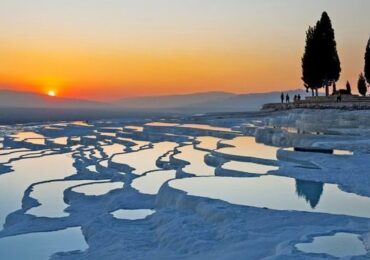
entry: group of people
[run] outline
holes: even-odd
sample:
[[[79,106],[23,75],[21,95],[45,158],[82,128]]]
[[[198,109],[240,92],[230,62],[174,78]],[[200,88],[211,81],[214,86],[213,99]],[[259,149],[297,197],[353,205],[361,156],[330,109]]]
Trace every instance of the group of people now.
[[[281,103],[284,103],[284,99],[285,97],[285,101],[288,105],[290,102],[290,97],[288,93],[285,96],[284,93],[281,93]],[[297,101],[298,103],[301,99],[301,98],[300,94],[296,95],[295,94],[293,100],[295,104]]]

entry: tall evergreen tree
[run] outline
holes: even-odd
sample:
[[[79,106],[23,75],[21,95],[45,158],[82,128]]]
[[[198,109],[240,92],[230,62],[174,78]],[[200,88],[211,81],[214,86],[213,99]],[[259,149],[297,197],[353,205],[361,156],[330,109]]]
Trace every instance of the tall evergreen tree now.
[[[320,81],[317,68],[317,64],[318,62],[316,58],[318,56],[314,53],[316,52],[315,33],[315,27],[309,27],[309,28],[306,33],[306,43],[305,50],[304,54],[302,58],[302,79],[304,83],[307,90],[311,88],[312,94],[313,97],[314,95],[314,90],[318,88],[320,84]]]
[[[359,93],[363,96],[366,96],[367,89],[366,80],[363,74],[361,73],[358,80],[358,89]]]
[[[347,81],[346,86],[346,88],[347,94],[351,94],[352,93],[351,90],[351,86],[349,82],[350,81]]]
[[[365,67],[364,69],[365,77],[368,83],[370,84],[370,39],[369,39],[366,47],[365,58]]]
[[[325,86],[326,94],[328,97],[329,93],[329,86],[338,80],[340,75],[341,69],[339,57],[337,51],[334,30],[330,19],[327,13],[323,12],[320,20],[317,25],[317,35],[319,44],[318,49],[320,54],[321,60],[320,58],[319,68],[323,85]]]
[[[321,19],[317,22],[315,27],[309,27],[309,28],[306,34],[306,43],[305,52],[302,58],[302,79],[304,82],[307,89],[315,90],[317,95],[317,89],[325,86],[326,91],[326,95],[329,95],[329,86],[336,82],[339,78],[341,70],[339,57],[337,52],[334,31],[332,27],[331,21],[327,13],[323,12]]]

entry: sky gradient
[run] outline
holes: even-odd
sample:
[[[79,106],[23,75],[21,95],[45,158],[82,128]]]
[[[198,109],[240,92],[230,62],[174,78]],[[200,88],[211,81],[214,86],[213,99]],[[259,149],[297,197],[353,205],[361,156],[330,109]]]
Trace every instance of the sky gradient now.
[[[309,25],[314,25],[324,10],[328,12],[334,26],[342,70],[339,87],[349,80],[355,88],[359,74],[363,69],[363,59],[365,46],[370,35],[370,0],[181,0],[91,0],[87,1],[65,0],[0,0],[0,87],[44,93],[52,89],[60,96],[89,99],[108,100],[130,96],[156,95],[210,91],[224,91],[240,93],[265,92],[275,90],[302,88],[300,60],[304,49],[305,33]]]

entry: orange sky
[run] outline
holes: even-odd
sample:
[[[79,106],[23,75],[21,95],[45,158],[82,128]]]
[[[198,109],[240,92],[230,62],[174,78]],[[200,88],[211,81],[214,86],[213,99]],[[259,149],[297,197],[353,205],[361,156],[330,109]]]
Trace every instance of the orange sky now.
[[[364,47],[370,33],[370,18],[363,10],[369,10],[370,4],[367,0],[344,1],[313,1],[308,4],[302,0],[276,1],[272,0],[260,1],[223,0],[183,1],[174,0],[144,1],[92,0],[87,3],[77,3],[71,0],[30,0],[26,2],[19,0],[0,2],[0,87],[46,93],[52,89],[60,96],[89,99],[106,100],[129,96],[156,95],[216,90],[242,93],[261,92],[276,90],[295,89],[302,86],[300,79],[300,59],[304,45],[305,32],[308,26],[314,24],[324,9],[328,11],[334,23],[343,71],[340,84],[349,79],[354,86],[363,65]]]

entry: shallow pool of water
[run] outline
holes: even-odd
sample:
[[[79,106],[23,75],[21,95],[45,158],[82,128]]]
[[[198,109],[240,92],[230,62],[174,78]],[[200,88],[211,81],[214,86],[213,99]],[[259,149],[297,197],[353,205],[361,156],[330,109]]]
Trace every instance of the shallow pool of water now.
[[[98,183],[88,184],[76,187],[72,189],[73,191],[78,193],[82,193],[87,196],[97,196],[104,195],[114,190],[121,189],[125,186],[123,182],[106,182],[104,183]]]
[[[266,159],[275,160],[277,159],[276,154],[279,148],[280,147],[275,147],[262,144],[256,142],[254,137],[247,136],[237,137],[231,140],[223,141],[224,144],[232,145],[234,147],[227,147],[216,150],[221,153],[239,156],[245,156]]]
[[[222,139],[214,137],[206,136],[200,136],[202,137],[197,137],[197,139],[195,139],[201,143],[197,144],[196,145],[196,146],[202,149],[209,150],[213,150],[217,149],[217,145],[218,141],[222,140]]]
[[[147,174],[144,176],[134,179],[132,183],[132,187],[136,189],[141,193],[145,194],[149,194],[153,195],[158,193],[159,190],[163,183],[167,181],[176,177],[176,171],[174,170],[162,170],[164,171],[159,171],[151,172]]]
[[[352,155],[354,154],[353,151],[347,150],[342,150],[334,149],[333,152],[334,155]]]
[[[150,215],[154,214],[155,212],[155,210],[147,209],[120,209],[111,213],[115,218],[120,219],[132,220],[143,219]]]
[[[123,154],[115,155],[112,157],[112,161],[116,163],[126,164],[135,169],[133,172],[135,174],[140,175],[148,171],[159,169],[156,165],[156,162],[159,157],[163,155],[167,152],[173,150],[177,145],[177,143],[171,142],[162,142],[153,144],[153,148],[141,150],[136,152],[132,152]]]
[[[88,248],[80,228],[76,227],[72,228],[69,228],[62,230],[50,232],[40,232],[14,236],[10,237],[0,238],[0,245],[1,259],[16,259],[39,260],[49,259],[51,255],[57,252],[62,252],[78,250],[84,251]]]
[[[175,123],[161,122],[151,122],[144,125],[148,126],[152,126],[167,127],[176,126],[179,124]]]
[[[26,213],[39,217],[47,217],[51,218],[64,217],[70,214],[64,211],[69,205],[64,202],[64,192],[67,188],[78,185],[93,182],[90,180],[81,180],[83,181],[75,180],[67,181],[69,180],[64,180],[62,181],[56,181],[39,184],[34,186],[30,196],[38,201],[41,205],[29,209]]]
[[[350,233],[345,233],[341,232],[335,234],[331,236],[323,236],[315,237],[312,242],[306,243],[301,243],[296,245],[296,248],[301,251],[307,253],[322,253],[331,255],[337,257],[356,256],[365,255],[367,252],[363,243],[359,238],[359,235]]]
[[[21,208],[22,199],[25,191],[31,184],[48,180],[58,179],[62,179],[75,173],[75,170],[73,166],[73,159],[66,154],[59,154],[55,155],[52,155],[29,159],[24,159],[11,163],[14,171],[8,174],[0,175],[0,227],[4,224],[6,216],[10,213]]]
[[[68,137],[57,137],[59,138],[50,139],[56,144],[63,145],[67,145],[68,141]]]
[[[142,132],[144,128],[145,127],[140,126],[128,125],[130,126],[125,126],[124,128],[129,130],[133,130],[138,132]]]
[[[12,137],[17,141],[25,141],[23,140],[31,138],[38,139],[42,139],[46,137],[38,133],[29,131],[25,131],[23,132],[19,132],[10,136]]]
[[[25,139],[24,141],[31,144],[40,145],[45,145],[45,139],[41,138],[32,138],[28,139]]]
[[[342,191],[335,184],[327,184],[316,182],[297,180],[291,178],[268,175],[255,178],[215,177],[208,177],[188,178],[170,181],[169,185],[174,188],[184,191],[191,195],[223,200],[233,204],[243,205],[280,210],[290,210],[336,214],[340,214],[352,216],[365,217],[370,218],[370,198]]]
[[[266,174],[270,171],[274,171],[279,169],[279,167],[260,164],[256,163],[246,162],[233,161],[229,161],[222,165],[223,170],[224,169],[237,171],[255,174]]]
[[[28,150],[22,149],[13,149],[6,151],[1,151],[4,153],[0,154],[0,162],[1,164],[5,164],[9,162],[9,160],[12,160],[16,158],[21,158],[19,157],[24,156],[28,154],[31,154],[36,153]]]
[[[215,170],[216,169],[210,166],[209,166],[204,162],[204,158],[207,153],[208,155],[208,152],[206,152],[194,149],[193,145],[188,145],[182,147],[178,149],[180,153],[175,155],[174,157],[190,163],[183,168],[183,170],[187,173],[193,174],[199,176],[210,176],[214,175]]]
[[[103,151],[108,157],[109,158],[115,154],[119,153],[123,153],[125,148],[127,148],[124,145],[120,144],[112,144],[110,145],[102,146]]]
[[[223,127],[219,127],[203,124],[182,124],[177,127],[188,128],[198,129],[214,131],[229,132],[235,132],[229,128]]]

